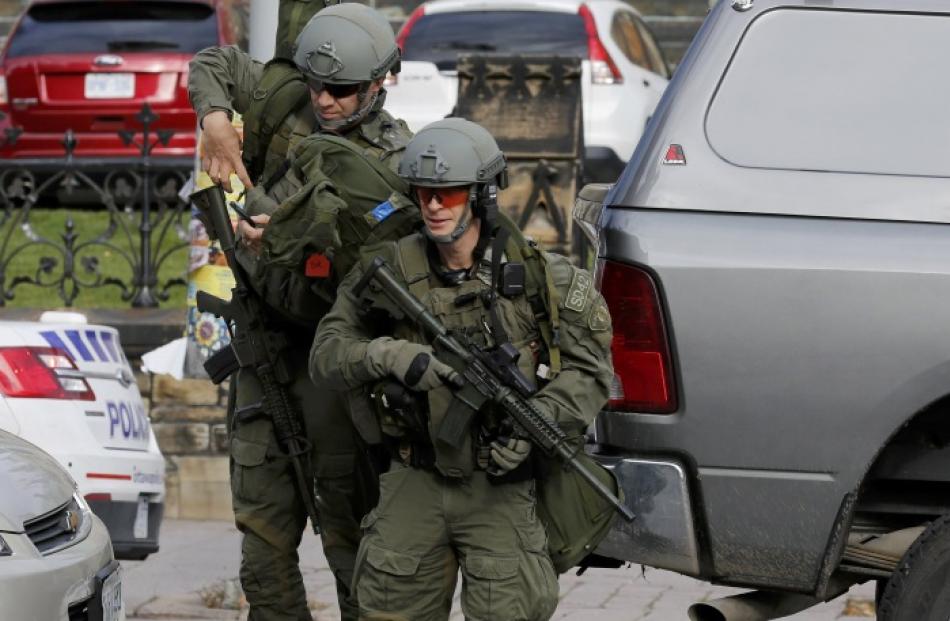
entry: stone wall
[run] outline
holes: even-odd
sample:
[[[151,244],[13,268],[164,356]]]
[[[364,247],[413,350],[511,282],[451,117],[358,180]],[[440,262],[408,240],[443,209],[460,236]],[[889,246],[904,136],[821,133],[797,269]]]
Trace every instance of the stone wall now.
[[[194,379],[176,380],[170,376],[138,374],[139,384],[157,441],[166,459],[166,499],[165,516],[169,518],[196,519],[233,519],[230,499],[228,449],[225,419],[227,382],[218,387],[208,380]],[[133,369],[140,366],[133,360]]]

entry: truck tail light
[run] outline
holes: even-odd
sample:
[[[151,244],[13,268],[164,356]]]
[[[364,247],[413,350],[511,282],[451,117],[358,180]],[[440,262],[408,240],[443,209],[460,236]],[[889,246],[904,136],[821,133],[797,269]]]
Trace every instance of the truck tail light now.
[[[605,261],[599,266],[601,291],[608,305],[612,319],[614,332],[611,350],[615,375],[606,409],[650,413],[672,413],[677,406],[669,342],[657,289],[651,276],[642,269],[610,261]]]
[[[404,44],[413,26],[421,17],[425,15],[425,4],[421,4],[413,11],[404,23],[397,34],[396,39],[397,45],[402,53],[404,50]]]
[[[47,347],[9,347],[0,349],[0,392],[7,397],[61,399],[95,401],[95,395],[85,378],[81,375],[69,354],[62,349]]]
[[[591,67],[591,78],[593,84],[606,85],[623,83],[623,78],[621,73],[604,46],[598,34],[595,21],[592,13],[586,5],[582,4],[577,12],[583,19],[587,36],[589,60]]]

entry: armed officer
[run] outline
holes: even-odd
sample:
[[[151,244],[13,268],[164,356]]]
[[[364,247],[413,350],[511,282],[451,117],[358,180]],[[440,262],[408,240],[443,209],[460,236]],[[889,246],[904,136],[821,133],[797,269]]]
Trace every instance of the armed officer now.
[[[380,504],[363,520],[364,537],[359,551],[356,582],[362,619],[447,620],[459,569],[462,573],[462,609],[467,619],[538,620],[550,618],[557,604],[558,586],[544,527],[536,512],[536,479],[542,460],[532,458],[532,444],[513,432],[510,422],[490,407],[480,410],[456,447],[442,440],[439,431],[457,413],[451,386],[459,380],[452,368],[436,358],[410,319],[386,313],[370,287],[358,298],[351,291],[375,257],[383,257],[399,279],[449,331],[489,349],[510,343],[519,351],[518,367],[538,385],[530,402],[578,439],[607,398],[612,375],[610,314],[586,271],[573,267],[565,257],[539,252],[497,208],[494,191],[506,183],[506,160],[491,135],[477,124],[453,117],[428,125],[411,140],[400,163],[399,174],[410,183],[422,210],[425,230],[363,251],[360,263],[344,280],[333,308],[320,323],[310,358],[310,370],[318,384],[366,388],[379,404],[380,424],[393,462],[381,479]]]
[[[398,160],[412,133],[383,109],[385,94],[381,84],[389,71],[398,72],[399,54],[391,27],[379,13],[361,4],[344,4],[323,9],[305,25],[297,40],[291,69],[281,58],[263,67],[231,47],[204,51],[192,62],[189,83],[190,96],[204,127],[206,152],[212,154],[203,164],[215,181],[226,185],[231,168],[241,169],[232,153],[238,145],[225,110],[247,111],[246,160],[257,184],[247,191],[246,206],[258,226],[240,222],[238,259],[251,276],[255,289],[269,305],[268,326],[281,328],[290,343],[287,366],[296,371],[291,390],[313,448],[309,456],[315,484],[323,548],[334,575],[343,619],[356,619],[356,597],[349,589],[360,535],[359,521],[378,500],[378,480],[340,392],[319,392],[308,377],[306,359],[316,324],[332,303],[339,279],[348,272],[362,243],[402,237],[419,224],[418,209],[405,197],[409,186],[395,174]],[[241,368],[232,383],[236,388],[229,419],[232,500],[237,525],[243,534],[240,580],[251,607],[250,620],[310,619],[296,552],[308,517],[287,456],[275,438],[254,368]],[[281,4],[293,8],[287,15],[298,19],[302,10],[317,3],[288,1]],[[224,120],[227,131],[213,129]]]

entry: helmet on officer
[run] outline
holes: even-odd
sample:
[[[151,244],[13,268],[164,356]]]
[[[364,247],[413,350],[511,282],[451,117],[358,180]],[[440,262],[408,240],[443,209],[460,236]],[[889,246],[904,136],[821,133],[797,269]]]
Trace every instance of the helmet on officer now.
[[[496,192],[507,186],[507,164],[503,153],[490,133],[479,124],[460,118],[448,118],[426,125],[409,142],[399,163],[398,175],[414,186],[426,188],[445,188],[469,186],[469,196],[465,211],[452,233],[437,236],[426,230],[426,235],[436,243],[451,243],[460,237],[470,225],[473,218],[481,219],[481,235],[492,235],[497,214]]]
[[[357,86],[358,101],[357,110],[346,118],[332,121],[321,120],[321,125],[328,129],[343,129],[357,125],[364,119],[376,103],[378,92],[370,93],[370,85],[390,73],[397,74],[400,68],[400,52],[391,26],[379,12],[365,5],[354,3],[343,3],[326,7],[313,16],[297,37],[293,58],[294,62],[306,79],[312,90],[319,92],[328,86]]]

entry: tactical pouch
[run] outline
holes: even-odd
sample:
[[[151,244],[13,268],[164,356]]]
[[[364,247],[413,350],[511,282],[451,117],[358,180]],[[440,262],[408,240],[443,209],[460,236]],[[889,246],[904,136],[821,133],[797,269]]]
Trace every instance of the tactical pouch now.
[[[428,440],[428,417],[425,408],[425,402],[420,393],[413,392],[397,381],[388,378],[375,383],[370,392],[370,397],[374,405],[383,435],[399,438],[405,437]]]
[[[537,479],[538,498],[537,511],[548,532],[548,551],[557,572],[562,573],[575,566],[591,553],[606,535],[616,515],[615,510],[589,486],[577,472],[552,459],[544,458],[545,473]],[[622,491],[611,472],[597,463],[583,451],[579,451],[576,459],[591,471],[596,473],[603,483],[623,500]]]

